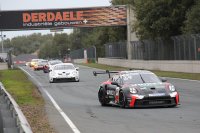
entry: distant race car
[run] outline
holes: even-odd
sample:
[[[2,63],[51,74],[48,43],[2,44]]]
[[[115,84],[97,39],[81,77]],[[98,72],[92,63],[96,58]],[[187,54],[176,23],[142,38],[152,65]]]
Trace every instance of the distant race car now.
[[[50,71],[49,74],[49,82],[51,83],[55,82],[59,80],[70,80],[74,81],[79,82],[79,72],[77,67],[76,67],[71,63],[61,63],[59,64],[53,65],[51,69],[48,71]]]
[[[162,79],[158,78],[155,74],[149,71],[143,70],[133,70],[128,71],[122,71],[118,72],[108,71],[94,71],[93,73],[95,77],[99,74],[109,74],[109,80],[106,81],[101,84],[98,93],[98,99],[102,106],[109,105],[117,105],[124,108],[127,107],[162,107],[160,106],[169,107],[174,107],[178,105],[179,103],[179,94],[175,88],[175,86],[170,83],[167,83],[165,79],[164,78]],[[110,78],[110,73],[114,73],[114,75]]]
[[[40,59],[32,59],[30,63],[30,67],[34,67],[38,61],[42,60]]]
[[[50,62],[49,60],[47,64],[43,66],[43,72],[45,73],[49,73],[49,69],[51,69],[53,65],[61,63],[64,63],[60,60],[50,60]]]
[[[39,60],[37,63],[36,61],[34,67],[33,65],[33,70],[43,70],[44,66],[46,65],[48,61],[46,60],[41,60],[43,59]]]

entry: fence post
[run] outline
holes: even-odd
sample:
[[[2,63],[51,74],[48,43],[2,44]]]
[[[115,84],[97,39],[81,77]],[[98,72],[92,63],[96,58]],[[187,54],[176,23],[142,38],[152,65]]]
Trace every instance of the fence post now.
[[[184,60],[187,60],[186,57],[187,59],[186,54],[186,40],[184,36],[181,36],[183,40],[183,44],[184,52]]]
[[[97,60],[96,55],[96,47],[97,46],[93,45],[94,50],[94,54],[95,64]]]
[[[171,37],[172,41],[173,39],[174,45],[174,58],[176,61],[176,37]]]
[[[194,52],[195,56],[194,58],[196,61],[197,57],[196,46],[196,36],[195,35],[191,35],[191,36],[194,40]]]

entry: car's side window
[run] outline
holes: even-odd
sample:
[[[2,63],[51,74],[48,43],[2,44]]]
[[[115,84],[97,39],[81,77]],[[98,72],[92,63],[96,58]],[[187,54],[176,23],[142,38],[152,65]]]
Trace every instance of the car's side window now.
[[[116,75],[115,74],[112,78],[112,82],[113,80],[115,83],[116,79]]]
[[[121,79],[119,75],[116,81],[117,83],[118,81],[118,85],[119,84],[123,83],[121,81]]]
[[[113,75],[112,81],[116,82],[121,83],[120,76],[119,75],[115,75],[114,77]]]

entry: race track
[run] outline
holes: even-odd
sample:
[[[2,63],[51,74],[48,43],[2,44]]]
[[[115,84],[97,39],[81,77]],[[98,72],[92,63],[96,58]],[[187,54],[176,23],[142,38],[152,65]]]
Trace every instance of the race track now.
[[[24,66],[23,69],[28,73],[31,78],[38,86],[44,97],[46,101],[46,106],[49,119],[54,128],[60,133],[78,133],[79,131],[82,133],[188,133],[200,133],[200,82],[176,79],[169,79],[170,82],[174,84],[177,88],[180,94],[180,103],[182,104],[175,108],[156,108],[134,109],[123,109],[119,107],[102,107],[99,102],[97,97],[98,89],[99,85],[109,77],[106,75],[100,75],[97,77],[93,77],[92,72],[96,69],[80,66],[80,82],[70,82],[54,83],[50,84],[48,80],[48,74],[43,73],[43,71],[34,71],[29,68]],[[66,121],[63,116],[66,116],[71,120],[76,127],[72,130],[70,126]],[[47,94],[49,94],[60,108],[61,109],[56,109],[54,105]],[[61,113],[60,115],[59,110]]]

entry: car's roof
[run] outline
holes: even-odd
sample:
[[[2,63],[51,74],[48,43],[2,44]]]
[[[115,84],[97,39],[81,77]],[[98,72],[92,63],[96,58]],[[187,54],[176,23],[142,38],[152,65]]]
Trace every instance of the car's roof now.
[[[64,65],[74,65],[71,63],[58,63],[60,64],[56,64],[53,66]]]
[[[44,60],[42,59],[37,62],[47,62],[49,60]]]
[[[145,74],[155,74],[153,72],[146,70],[130,70],[128,71],[120,71],[119,74],[127,74],[132,73]]]
[[[49,60],[51,61],[47,61],[50,62],[63,62],[60,60]]]
[[[33,59],[30,61],[38,61],[43,59]]]

